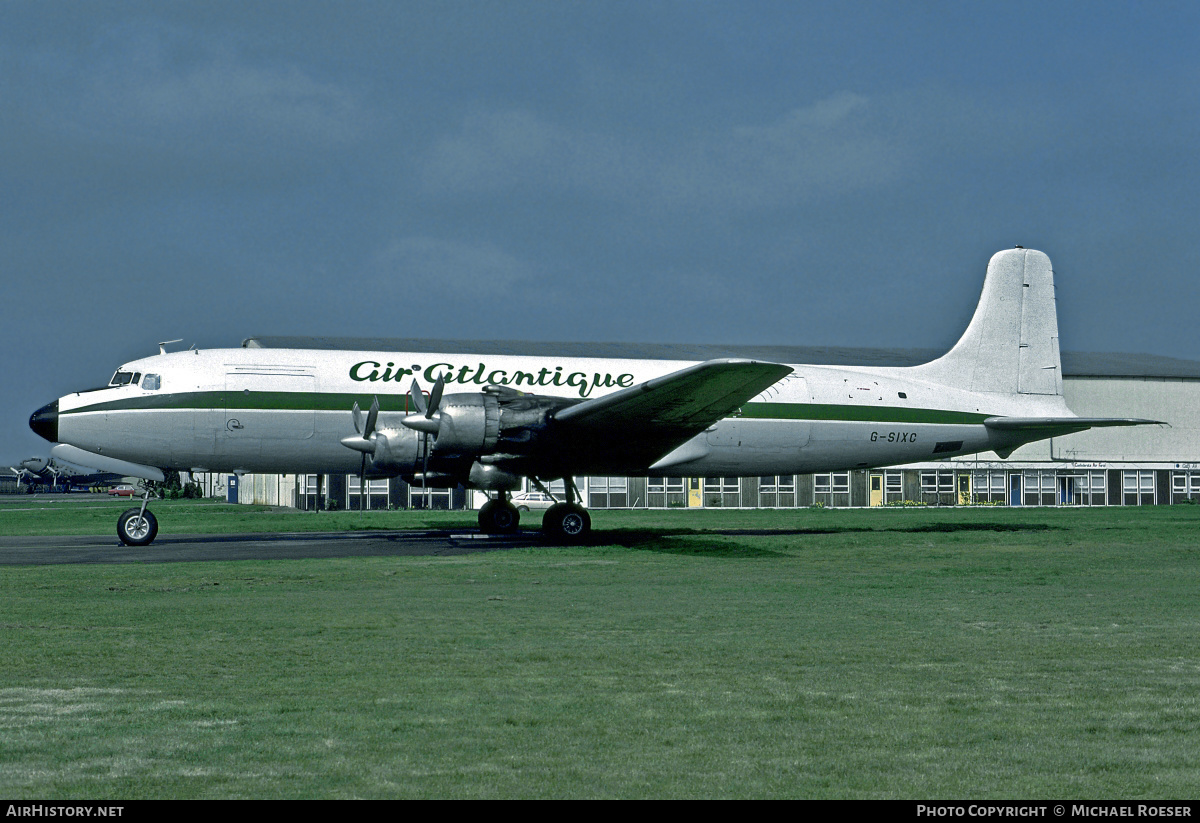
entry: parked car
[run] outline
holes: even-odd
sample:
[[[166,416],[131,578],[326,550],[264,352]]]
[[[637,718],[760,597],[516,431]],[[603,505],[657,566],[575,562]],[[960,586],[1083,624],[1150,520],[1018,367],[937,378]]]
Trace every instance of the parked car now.
[[[528,511],[536,509],[548,509],[556,502],[548,495],[541,492],[532,491],[512,495],[511,500],[512,504],[520,511]]]
[[[108,494],[112,496],[126,496],[131,497],[136,494],[136,490],[132,484],[121,484],[109,489]]]

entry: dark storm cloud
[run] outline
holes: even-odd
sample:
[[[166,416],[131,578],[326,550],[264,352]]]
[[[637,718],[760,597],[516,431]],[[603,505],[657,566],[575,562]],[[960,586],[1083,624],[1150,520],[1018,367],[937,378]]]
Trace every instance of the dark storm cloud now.
[[[1101,4],[1081,15],[1078,3],[859,3],[288,2],[130,3],[0,3],[0,268],[5,283],[3,449],[12,458],[41,446],[24,425],[30,411],[58,394],[102,382],[123,359],[154,352],[158,339],[233,346],[250,333],[924,346],[951,344],[973,309],[988,256],[1015,243],[1044,249],[1055,262],[1064,347],[1200,357],[1188,329],[1200,294],[1196,235],[1200,65],[1192,39],[1200,13],[1190,4]]]

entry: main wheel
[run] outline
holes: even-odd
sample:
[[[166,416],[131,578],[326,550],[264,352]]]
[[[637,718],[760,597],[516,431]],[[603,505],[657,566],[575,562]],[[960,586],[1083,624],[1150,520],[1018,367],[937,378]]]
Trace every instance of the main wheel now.
[[[589,534],[591,526],[590,516],[586,509],[575,503],[559,503],[550,507],[546,512],[543,518],[543,533],[547,538],[576,542],[583,540]]]
[[[519,529],[520,514],[510,502],[498,500],[490,500],[479,510],[479,522],[480,528],[484,533],[495,534],[509,534],[514,533]]]
[[[124,511],[118,520],[117,533],[119,538],[124,544],[132,546],[142,546],[150,544],[156,537],[158,529],[157,521],[154,515],[147,509],[143,515],[140,507],[135,507]]]

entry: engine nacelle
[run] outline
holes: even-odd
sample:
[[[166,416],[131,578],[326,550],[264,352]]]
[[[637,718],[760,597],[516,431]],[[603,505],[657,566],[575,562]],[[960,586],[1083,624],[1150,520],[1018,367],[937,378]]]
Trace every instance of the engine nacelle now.
[[[368,475],[391,476],[419,471],[421,467],[421,434],[410,429],[401,427],[380,429],[372,435],[375,446],[374,454],[368,456]]]
[[[468,477],[469,485],[473,488],[492,491],[515,491],[520,489],[522,485],[521,477],[493,465],[486,465],[475,461],[471,467]]]
[[[482,393],[448,395],[443,397],[437,411],[437,424],[436,439],[432,442],[435,452],[446,455],[469,454],[481,454],[491,452],[497,444],[501,430],[499,402],[494,395]]]

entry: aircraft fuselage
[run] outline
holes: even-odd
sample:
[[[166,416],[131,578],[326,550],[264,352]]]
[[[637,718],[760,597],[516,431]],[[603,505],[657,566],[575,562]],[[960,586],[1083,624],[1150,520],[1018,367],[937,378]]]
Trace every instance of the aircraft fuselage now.
[[[120,372],[139,376],[137,381],[59,398],[56,439],[97,454],[163,468],[270,473],[357,473],[361,457],[339,441],[355,431],[350,410],[355,403],[365,409],[378,397],[380,427],[393,426],[413,411],[407,391],[415,378],[427,387],[442,376],[446,394],[479,392],[492,385],[575,403],[637,385],[691,365],[682,361],[528,357],[424,353],[241,348],[159,354],[123,365]],[[573,473],[684,476],[774,475],[908,463],[1015,445],[1023,439],[998,434],[982,425],[986,417],[1037,413],[1036,397],[965,391],[917,380],[904,368],[848,368],[797,365],[791,374],[667,455],[647,455],[615,436],[610,443],[593,443],[572,467]],[[1061,413],[1060,397],[1044,397],[1044,414]]]

